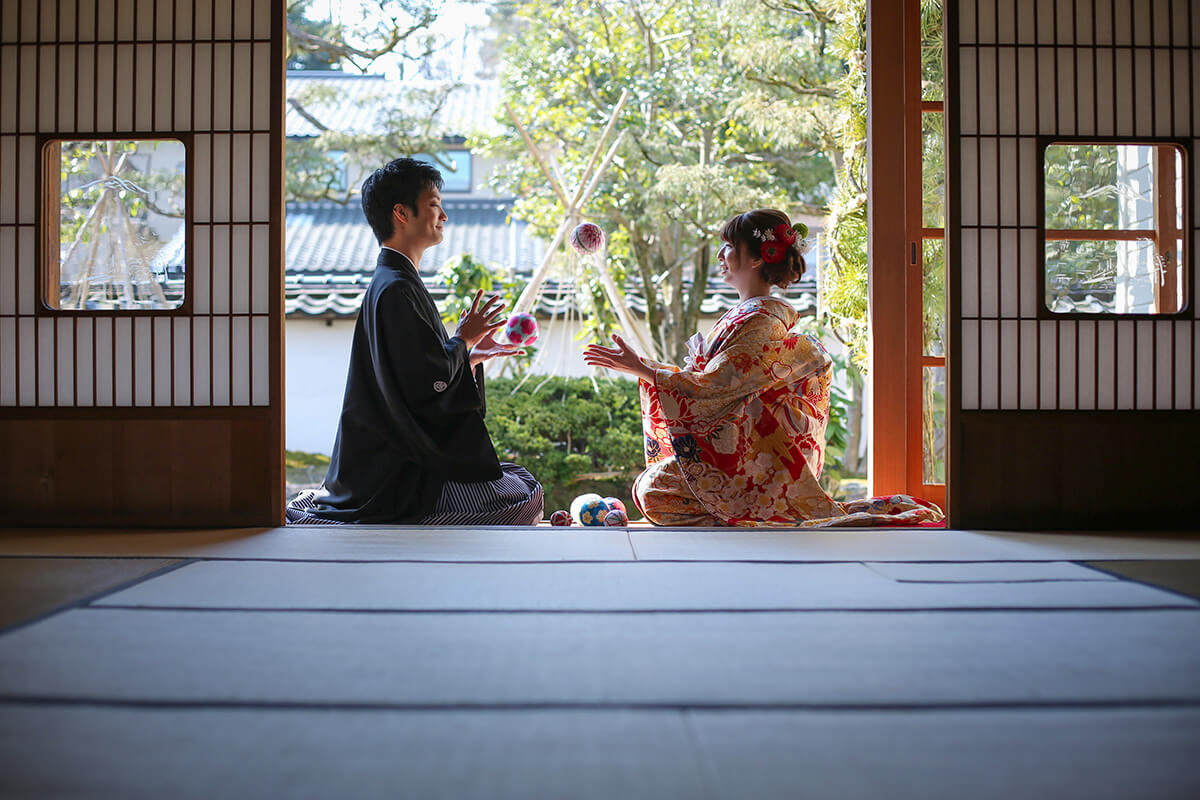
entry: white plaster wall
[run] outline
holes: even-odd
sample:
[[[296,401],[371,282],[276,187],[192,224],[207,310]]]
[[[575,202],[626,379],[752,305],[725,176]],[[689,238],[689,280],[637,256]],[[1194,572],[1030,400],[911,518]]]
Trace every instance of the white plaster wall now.
[[[342,403],[355,320],[329,320],[287,318],[285,326],[285,448],[291,450],[329,454],[332,450]]]
[[[285,325],[286,371],[285,389],[286,403],[285,449],[328,454],[332,451],[341,409],[355,322],[351,319],[324,320],[320,319],[288,318]],[[582,357],[583,344],[577,337],[581,326],[577,321],[552,323],[542,320],[539,341],[542,347],[533,365],[534,373],[576,377],[592,374]],[[489,368],[488,375],[493,377],[505,374],[497,363]],[[701,327],[708,331],[714,321],[704,320]]]

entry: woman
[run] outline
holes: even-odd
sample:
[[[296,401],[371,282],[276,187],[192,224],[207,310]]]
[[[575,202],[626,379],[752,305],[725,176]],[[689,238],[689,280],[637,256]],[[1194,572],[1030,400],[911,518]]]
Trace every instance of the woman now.
[[[772,286],[784,287],[800,278],[805,268],[802,253],[804,226],[793,226],[785,213],[770,208],[735,215],[723,227],[718,262],[724,280],[738,290],[740,303],[721,318],[706,338],[696,334],[689,343],[689,357],[684,369],[642,358],[617,335],[613,349],[591,344],[584,352],[585,362],[636,376],[640,383],[647,466],[633,486],[634,501],[651,523],[674,526],[757,525],[823,526],[914,525],[940,522],[942,514],[934,505],[903,495],[843,503],[834,500],[819,486],[829,409],[832,359],[816,338],[791,332],[798,315],[788,302],[768,295]]]

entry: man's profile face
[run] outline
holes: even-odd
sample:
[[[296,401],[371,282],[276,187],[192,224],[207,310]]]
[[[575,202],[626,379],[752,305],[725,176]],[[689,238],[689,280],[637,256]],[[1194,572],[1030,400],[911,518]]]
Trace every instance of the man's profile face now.
[[[429,187],[421,192],[417,200],[416,214],[410,216],[408,226],[411,234],[429,246],[433,246],[440,243],[444,237],[444,231],[443,227],[448,218],[442,207],[442,200],[440,192],[436,187]]]

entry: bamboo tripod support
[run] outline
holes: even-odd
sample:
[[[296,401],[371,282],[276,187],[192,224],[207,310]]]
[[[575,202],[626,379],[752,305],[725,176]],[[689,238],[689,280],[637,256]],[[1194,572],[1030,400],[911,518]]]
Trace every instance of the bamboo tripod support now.
[[[560,179],[547,163],[526,129],[510,106],[506,104],[505,109],[521,135],[536,164],[564,207],[564,217],[548,247],[545,256],[513,307],[513,312],[527,312],[532,309],[556,254],[567,234],[581,219],[580,209],[588,202],[617,153],[625,135],[624,131],[620,132],[605,153],[605,146],[630,95],[626,89],[618,100],[584,170],[576,190],[569,199]],[[631,315],[607,265],[606,253],[592,260],[603,288],[627,338],[637,343],[645,354],[651,355],[653,351],[648,335]]]

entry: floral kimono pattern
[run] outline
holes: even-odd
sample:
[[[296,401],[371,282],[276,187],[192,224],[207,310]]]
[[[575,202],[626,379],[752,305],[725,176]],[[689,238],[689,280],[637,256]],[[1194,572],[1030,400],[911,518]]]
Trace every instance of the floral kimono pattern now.
[[[689,344],[690,354],[684,369],[647,360],[655,372],[655,382],[640,381],[647,468],[634,484],[634,499],[647,518],[659,524],[812,527],[928,524],[942,520],[942,513],[932,504],[902,495],[842,503],[831,498],[818,483],[823,466],[833,361],[818,339],[791,330],[799,315],[786,301],[770,297],[748,299],[729,311],[704,339],[697,334]]]

